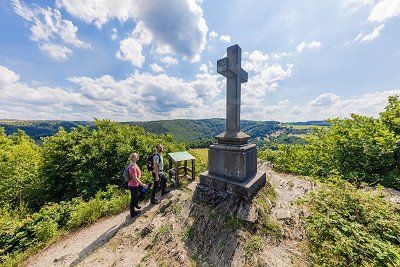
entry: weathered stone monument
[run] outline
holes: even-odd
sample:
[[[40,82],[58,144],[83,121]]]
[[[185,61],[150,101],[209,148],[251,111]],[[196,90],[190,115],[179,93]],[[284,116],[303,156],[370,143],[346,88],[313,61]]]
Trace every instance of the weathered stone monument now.
[[[235,195],[248,200],[252,199],[259,189],[265,185],[266,179],[265,171],[257,171],[257,152],[256,145],[252,144],[248,144],[249,136],[240,130],[241,83],[247,82],[248,78],[247,72],[241,68],[241,49],[237,44],[227,48],[227,57],[217,61],[217,72],[227,78],[226,119],[226,131],[216,137],[217,143],[210,146],[208,153],[208,171],[200,174],[200,185],[217,191],[220,196],[225,196],[229,194]]]

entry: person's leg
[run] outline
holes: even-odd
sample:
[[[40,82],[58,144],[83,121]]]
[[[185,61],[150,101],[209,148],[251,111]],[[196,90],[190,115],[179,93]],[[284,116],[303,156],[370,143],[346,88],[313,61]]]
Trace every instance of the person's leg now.
[[[163,173],[158,176],[160,176],[161,186],[161,194],[164,195],[168,193],[169,191],[166,187],[167,179],[164,173]]]
[[[138,193],[135,203],[135,208],[140,209],[142,208],[138,205],[139,201],[141,201],[143,198],[145,194],[146,193],[142,192],[143,187],[139,185],[138,189]]]
[[[135,211],[134,207],[135,203],[134,205],[135,199],[135,192],[134,187],[129,187],[131,197],[130,200],[130,213],[131,217],[133,216]]]
[[[140,187],[138,186],[139,187],[134,187],[134,199],[133,204],[135,208],[140,209],[140,206],[139,208],[138,203],[140,195]]]
[[[151,203],[155,204],[159,202],[158,201],[156,198],[156,194],[158,190],[159,186],[160,180],[156,181],[155,179],[155,175],[153,172],[152,174],[154,181],[154,183],[152,192],[151,197]]]

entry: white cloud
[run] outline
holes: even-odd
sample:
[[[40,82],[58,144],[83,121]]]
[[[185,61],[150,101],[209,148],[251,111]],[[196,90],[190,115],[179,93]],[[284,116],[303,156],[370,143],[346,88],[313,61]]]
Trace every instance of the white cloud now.
[[[164,72],[164,71],[163,67],[162,67],[155,63],[154,63],[150,64],[150,66],[151,70],[155,73],[160,73]]]
[[[112,32],[111,36],[110,36],[113,41],[115,41],[118,37],[118,31],[114,26],[112,29]]]
[[[209,34],[210,39],[212,40],[218,37],[218,33],[214,32],[216,31],[211,31]]]
[[[68,56],[73,53],[73,51],[66,47],[58,44],[49,43],[45,43],[39,46],[39,47],[41,51],[45,53],[50,57],[57,61],[58,61],[62,62],[67,60]]]
[[[76,34],[78,29],[70,20],[63,19],[59,10],[48,7],[46,9],[39,7],[30,8],[24,3],[17,0],[13,0],[14,11],[31,24],[31,40],[38,42],[44,41],[46,44],[39,45],[42,51],[49,52],[49,56],[53,58],[60,58],[59,56],[55,56],[54,49],[50,49],[47,43],[50,41],[58,40],[60,39],[64,44],[86,49],[90,49],[91,48],[90,44],[77,38]],[[71,53],[69,48],[63,46],[63,51],[59,52],[63,61],[67,59],[67,55]]]
[[[162,74],[157,75],[135,72],[125,79],[115,80],[111,75],[105,75],[98,78],[82,77],[71,77],[67,79],[75,85],[74,90],[55,87],[42,86],[38,83],[28,85],[19,81],[19,75],[5,67],[0,65],[0,113],[3,118],[32,119],[49,119],[90,120],[95,117],[116,120],[142,120],[184,117],[198,118],[216,116],[222,116],[224,106],[221,102],[223,85],[222,78],[218,75],[200,74],[193,80],[187,81]]]
[[[333,93],[324,93],[320,95],[315,99],[309,102],[309,106],[313,107],[317,106],[322,107],[327,107],[331,106],[336,103],[339,99],[339,97]]]
[[[18,74],[6,67],[0,65],[0,114],[2,118],[25,119],[54,119],[77,120],[90,120],[94,118],[105,118],[117,121],[145,120],[175,118],[192,118],[225,117],[225,79],[220,75],[212,75],[208,73],[197,74],[195,79],[187,81],[178,78],[170,77],[165,74],[153,75],[149,73],[140,73],[136,71],[126,79],[116,80],[111,75],[104,75],[98,78],[84,77],[72,77],[67,79],[74,84],[74,88],[65,88],[44,86],[39,83],[30,83],[31,85],[21,82]],[[372,93],[350,99],[344,99],[333,93],[323,93],[304,106],[294,105],[286,99],[280,101],[275,105],[269,105],[270,98],[266,95],[267,89],[259,86],[252,87],[245,83],[242,89],[242,119],[272,120],[289,121],[325,119],[331,117],[348,117],[352,112],[371,116],[375,116],[385,107],[388,95],[400,95],[400,90],[385,91]],[[286,71],[286,75],[272,75],[271,80],[283,79],[289,75],[287,68],[281,67]],[[253,80],[251,75],[249,82]]]
[[[168,66],[170,65],[174,65],[178,64],[178,63],[177,59],[169,56],[168,56],[161,58],[161,60],[160,61]]]
[[[231,37],[228,35],[221,35],[220,37],[220,41],[224,42],[225,43],[230,43],[231,41]]]
[[[297,52],[301,53],[304,49],[315,49],[321,47],[322,43],[318,41],[312,41],[310,42],[303,42],[299,44],[296,48]]]
[[[56,6],[59,8],[64,8],[72,15],[88,23],[93,23],[99,28],[110,20],[116,18],[121,21],[124,22],[134,17],[136,6],[135,1],[124,1],[102,0],[56,0]]]
[[[143,45],[147,45],[151,42],[152,38],[151,33],[147,31],[147,30],[144,26],[143,22],[139,21],[135,28],[130,36],[120,41],[120,46],[118,50],[115,55],[118,59],[125,61],[130,61],[132,65],[138,67],[142,67],[145,60],[145,58],[142,53]]]
[[[57,7],[63,7],[71,14],[88,23],[94,23],[97,27],[101,27],[111,19],[116,18],[123,22],[129,19],[132,19],[143,22],[147,30],[152,34],[154,44],[159,52],[164,52],[163,47],[167,46],[171,52],[180,54],[192,61],[198,60],[206,44],[206,36],[208,29],[206,22],[203,16],[203,11],[196,0],[173,0],[169,1],[159,0],[154,0],[150,1],[146,0],[126,1],[105,0],[99,1],[92,0],[88,1],[80,0],[57,0]]]
[[[206,64],[201,64],[199,68],[199,72],[200,71],[204,73],[207,73],[208,72],[208,68]]]
[[[386,24],[382,24],[377,27],[370,33],[369,34],[365,34],[362,32],[358,34],[354,41],[359,42],[370,42],[379,37],[385,25]]]
[[[372,22],[377,22],[381,23],[393,17],[398,16],[400,15],[400,0],[380,0],[373,8],[370,14],[369,15],[368,20]]]

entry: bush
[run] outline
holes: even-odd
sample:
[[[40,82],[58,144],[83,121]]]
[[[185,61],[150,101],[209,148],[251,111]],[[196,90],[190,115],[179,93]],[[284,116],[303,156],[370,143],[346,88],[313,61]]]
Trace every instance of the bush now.
[[[3,209],[0,221],[0,264],[13,264],[13,258],[17,258],[20,262],[25,259],[23,255],[27,256],[25,251],[33,251],[47,244],[50,240],[59,236],[62,232],[90,224],[101,217],[117,214],[125,210],[129,202],[129,193],[120,191],[116,186],[109,186],[106,191],[99,191],[94,198],[86,202],[80,198],[76,198],[71,201],[51,204],[42,207],[38,212],[31,215],[25,215],[25,211],[21,210],[10,211]]]
[[[357,190],[354,186],[347,182],[336,178],[323,185],[317,190],[307,195],[301,202],[307,206],[311,213],[309,217],[305,219],[305,226],[307,231],[309,248],[309,256],[314,266],[400,266],[400,221],[399,206],[386,201],[381,191],[367,191]]]
[[[337,175],[358,185],[364,182],[375,184],[379,184],[400,190],[400,136],[397,130],[400,100],[395,97],[390,99],[385,112],[381,113],[381,118],[377,119],[354,114],[348,119],[337,119],[329,120],[330,125],[329,129],[315,129],[316,138],[309,139],[309,144],[303,145],[278,145],[278,151],[265,151],[264,156],[274,162],[276,168],[280,171],[323,178],[332,175]]]
[[[42,175],[46,179],[47,193],[49,200],[56,202],[63,200],[68,200],[75,197],[82,197],[85,199],[94,196],[97,191],[105,189],[107,185],[112,184],[122,186],[126,186],[122,176],[122,171],[127,164],[130,152],[136,151],[140,156],[139,165],[144,169],[146,158],[154,151],[155,147],[158,143],[164,143],[165,156],[170,151],[184,150],[184,144],[176,143],[171,136],[150,134],[144,131],[144,129],[136,126],[131,126],[124,124],[95,120],[96,129],[81,126],[69,132],[65,132],[62,128],[56,135],[43,139],[43,151],[44,163],[41,171]],[[145,173],[145,177],[149,177],[149,175]]]

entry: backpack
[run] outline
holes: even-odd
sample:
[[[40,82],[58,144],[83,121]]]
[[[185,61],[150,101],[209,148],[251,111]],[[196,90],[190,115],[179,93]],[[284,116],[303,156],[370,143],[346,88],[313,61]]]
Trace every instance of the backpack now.
[[[123,174],[125,181],[125,182],[129,182],[130,181],[129,168],[130,166],[129,165],[124,169]]]
[[[147,158],[146,165],[148,171],[153,171],[154,169],[153,162],[155,154],[156,155],[160,156],[159,155],[155,153],[151,155]]]

